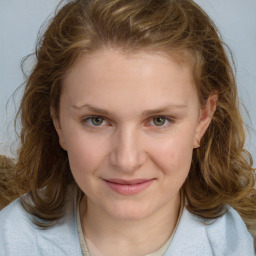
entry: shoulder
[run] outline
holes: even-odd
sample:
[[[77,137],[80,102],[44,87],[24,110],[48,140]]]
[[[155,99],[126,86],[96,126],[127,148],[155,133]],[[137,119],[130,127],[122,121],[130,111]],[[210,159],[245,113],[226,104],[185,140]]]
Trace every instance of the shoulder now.
[[[0,255],[16,256],[17,255],[21,256],[54,255],[73,255],[80,256],[81,254],[76,223],[74,208],[72,203],[67,204],[66,214],[56,225],[48,229],[40,229],[33,223],[32,218],[22,207],[20,199],[18,199],[0,211]]]
[[[166,255],[185,256],[187,255],[192,256],[209,256],[213,255],[224,256],[228,255],[237,256],[254,256],[255,254],[254,250],[253,239],[249,232],[248,232],[245,224],[236,210],[228,206],[227,211],[224,215],[213,221],[206,221],[190,213],[188,210],[184,209],[181,220],[176,232],[172,243],[168,250]]]
[[[37,255],[36,251],[35,230],[30,220],[29,216],[23,209],[21,205],[20,199],[17,199],[5,208],[0,211],[0,223],[1,227],[0,234],[0,255],[12,255],[17,254],[16,248],[19,248],[20,252],[25,250],[29,250],[35,254],[33,255]]]
[[[205,227],[209,240],[209,242],[214,251],[220,251],[222,250],[231,255],[242,255],[255,255],[254,250],[253,239],[248,231],[246,226],[242,219],[236,210],[229,206],[226,214],[219,218],[211,224]]]

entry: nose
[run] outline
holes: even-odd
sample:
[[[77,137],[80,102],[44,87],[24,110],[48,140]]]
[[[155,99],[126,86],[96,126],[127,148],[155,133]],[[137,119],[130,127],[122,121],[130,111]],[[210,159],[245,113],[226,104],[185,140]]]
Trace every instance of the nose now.
[[[141,142],[139,132],[134,129],[130,128],[126,128],[118,131],[115,135],[115,137],[112,150],[110,154],[110,160],[112,165],[113,165],[121,171],[126,172],[133,172],[143,165],[146,160],[146,153]]]

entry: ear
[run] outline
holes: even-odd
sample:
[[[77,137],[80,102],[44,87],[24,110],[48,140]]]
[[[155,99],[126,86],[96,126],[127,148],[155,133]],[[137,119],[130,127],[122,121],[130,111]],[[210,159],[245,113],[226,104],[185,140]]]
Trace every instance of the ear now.
[[[213,116],[216,109],[218,97],[217,93],[213,95],[210,95],[205,105],[201,108],[200,113],[200,117],[196,130],[194,140],[193,147],[196,148],[200,147],[200,143],[201,139],[209,126],[211,122]]]
[[[51,107],[50,112],[51,116],[54,126],[59,138],[59,143],[61,147],[65,150],[66,150],[66,144],[64,138],[63,131],[61,127],[59,118],[56,117],[55,110],[54,111]]]

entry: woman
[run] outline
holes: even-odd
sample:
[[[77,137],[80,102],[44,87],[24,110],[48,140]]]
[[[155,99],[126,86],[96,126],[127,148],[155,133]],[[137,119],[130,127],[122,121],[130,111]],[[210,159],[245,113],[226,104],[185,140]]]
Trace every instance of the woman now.
[[[42,37],[36,52],[37,62],[27,81],[19,112],[22,126],[19,156],[14,168],[16,188],[21,197],[1,211],[0,252],[4,255],[49,255],[231,255],[254,255],[252,236],[255,232],[256,207],[255,178],[250,154],[244,150],[244,133],[237,98],[237,90],[231,67],[216,28],[210,19],[192,0],[143,1],[103,0],[80,0],[68,3],[59,10]]]

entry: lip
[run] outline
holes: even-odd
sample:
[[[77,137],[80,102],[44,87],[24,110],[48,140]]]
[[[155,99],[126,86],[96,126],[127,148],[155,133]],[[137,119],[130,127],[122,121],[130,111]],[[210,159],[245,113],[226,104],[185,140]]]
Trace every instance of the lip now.
[[[124,195],[134,195],[139,193],[143,191],[149,187],[152,183],[155,180],[153,179],[137,179],[131,180],[113,179],[109,179],[105,180],[104,178],[104,182],[108,185],[109,188],[118,193]]]

